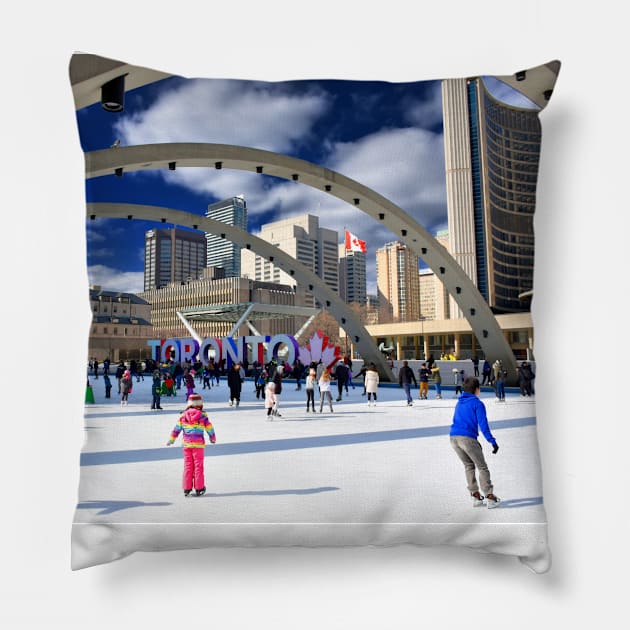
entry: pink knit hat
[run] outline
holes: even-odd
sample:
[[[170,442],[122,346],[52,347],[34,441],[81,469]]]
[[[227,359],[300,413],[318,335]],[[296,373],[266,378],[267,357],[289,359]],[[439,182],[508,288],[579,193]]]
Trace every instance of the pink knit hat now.
[[[203,400],[200,394],[194,393],[192,393],[188,398],[187,402],[186,407],[199,407],[199,408],[203,407]]]

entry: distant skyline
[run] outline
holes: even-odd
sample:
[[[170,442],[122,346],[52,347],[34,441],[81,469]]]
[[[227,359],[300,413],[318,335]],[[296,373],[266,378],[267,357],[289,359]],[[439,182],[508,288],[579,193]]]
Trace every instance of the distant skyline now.
[[[126,93],[125,112],[118,114],[107,113],[97,104],[77,112],[81,145],[85,152],[109,147],[119,140],[121,146],[174,142],[208,142],[240,145],[282,153],[320,164],[369,186],[411,214],[432,233],[447,226],[442,119],[441,81],[394,83],[366,81],[310,80],[272,83],[221,79],[188,79],[173,77]],[[175,170],[146,171],[94,178],[86,182],[86,201],[107,201],[161,205],[204,215],[209,204],[242,194],[248,205],[250,233],[257,234],[264,223],[308,213],[319,215],[322,227],[338,230],[341,242],[345,227],[367,242],[368,292],[375,292],[375,249],[396,238],[386,228],[355,208],[313,188],[264,175],[224,169],[184,168]],[[90,283],[116,290],[138,292],[143,288],[145,230],[158,226],[152,222],[100,219],[87,223],[88,272]],[[488,88],[500,99],[521,107],[529,106],[511,88],[495,80],[487,80]]]

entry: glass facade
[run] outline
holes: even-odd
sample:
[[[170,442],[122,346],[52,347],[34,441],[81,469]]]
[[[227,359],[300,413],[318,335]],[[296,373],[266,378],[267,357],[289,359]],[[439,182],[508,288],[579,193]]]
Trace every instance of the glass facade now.
[[[222,267],[225,271],[225,277],[241,277],[241,258],[240,247],[218,234],[207,233],[206,237],[207,241],[207,266],[212,267]],[[229,199],[209,205],[206,213],[207,217],[220,222],[237,227],[243,230],[247,230],[248,218],[246,201],[241,197],[234,197]]]
[[[486,253],[486,247],[482,173],[479,124],[479,112],[475,82],[468,82],[470,140],[471,146],[471,166],[475,235],[475,248],[477,272],[477,285],[480,292],[487,302],[489,300],[488,283],[488,267]]]
[[[155,229],[145,232],[145,256],[144,291],[162,287],[174,282],[181,282],[197,278],[202,270],[206,265],[206,240],[204,234],[176,228],[169,229]]]
[[[533,289],[534,257],[534,219],[536,184],[540,152],[541,129],[537,110],[517,109],[498,102],[489,94],[481,80],[469,83],[469,98],[475,215],[475,224],[478,274],[480,290],[496,313],[520,312],[529,310],[529,303],[521,300],[518,295]]]

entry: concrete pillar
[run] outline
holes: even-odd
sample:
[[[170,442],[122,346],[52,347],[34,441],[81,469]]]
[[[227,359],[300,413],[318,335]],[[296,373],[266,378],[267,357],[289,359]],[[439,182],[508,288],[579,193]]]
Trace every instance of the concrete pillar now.
[[[428,337],[427,335],[423,336],[423,356],[420,358],[424,360],[429,357],[430,351]],[[435,357],[438,358],[440,357]]]
[[[460,356],[460,336],[457,332],[454,336],[454,343],[455,355],[459,360]]]
[[[401,360],[402,359],[401,352],[401,339],[398,335],[398,337],[396,337],[396,356],[397,360]]]

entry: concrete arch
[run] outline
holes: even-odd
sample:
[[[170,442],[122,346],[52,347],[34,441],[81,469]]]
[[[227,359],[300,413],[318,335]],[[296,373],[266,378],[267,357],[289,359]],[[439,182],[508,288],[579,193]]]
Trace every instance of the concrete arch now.
[[[386,198],[369,188],[337,172],[297,158],[258,149],[230,145],[199,143],[170,143],[129,146],[86,153],[86,178],[142,170],[187,167],[204,167],[234,169],[264,174],[301,183],[325,192],[356,207],[384,225],[422,259],[437,275],[463,312],[486,356],[491,360],[500,359],[508,373],[508,382],[515,382],[517,365],[514,355],[492,311],[469,277],[442,245],[410,215]]]
[[[100,217],[143,220],[170,223],[220,235],[243,248],[247,248],[269,260],[296,279],[301,285],[309,288],[320,302],[325,305],[351,338],[361,356],[367,363],[374,362],[383,380],[394,381],[394,376],[383,356],[374,343],[370,335],[354,312],[314,273],[304,265],[282,250],[242,229],[196,214],[179,210],[157,206],[119,203],[87,203],[87,217],[95,219]]]

